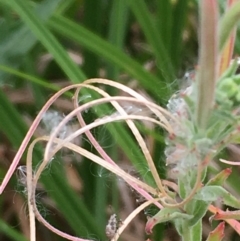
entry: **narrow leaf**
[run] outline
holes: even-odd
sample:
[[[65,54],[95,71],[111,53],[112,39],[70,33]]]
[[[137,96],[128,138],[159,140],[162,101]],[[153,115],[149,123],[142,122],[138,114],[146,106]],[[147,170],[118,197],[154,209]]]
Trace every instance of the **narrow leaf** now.
[[[181,59],[182,53],[181,55],[183,43],[183,32],[185,28],[186,22],[188,15],[188,9],[189,1],[187,0],[179,0],[175,3],[175,7],[173,11],[173,20],[172,27],[171,40],[170,47],[171,45],[170,52],[171,60],[172,60],[176,71],[177,70],[178,70]],[[170,30],[166,30],[167,33]]]
[[[194,198],[198,200],[203,200],[207,202],[212,202],[218,200],[216,199],[221,199],[224,204],[235,208],[240,208],[240,201],[222,187],[220,186],[205,186],[196,194]]]
[[[21,0],[9,0],[8,3],[20,16],[26,24],[31,29],[34,34],[54,57],[56,61],[61,67],[65,72],[66,74],[73,82],[78,83],[86,79],[86,77],[84,74],[70,58],[66,51],[63,48],[52,34],[46,27],[39,17],[37,17],[29,6],[28,2]]]
[[[227,178],[228,178],[232,171],[231,168],[227,168],[223,170],[214,177],[209,180],[206,185],[206,186],[210,186],[219,185],[219,186],[223,185]]]
[[[189,185],[185,185],[185,184],[180,177],[178,180],[179,194],[182,199],[185,199],[187,195],[187,192],[186,187]]]
[[[56,85],[49,83],[48,81],[35,76],[24,73],[14,69],[14,68],[9,67],[4,65],[0,65],[0,70],[11,74],[22,79],[24,79],[32,82],[33,83],[38,84],[38,85],[54,91],[58,91],[59,89],[60,88]]]
[[[130,11],[127,2],[127,0],[115,0],[117,1],[113,1],[111,10],[110,15],[108,38],[109,43],[113,44],[116,48],[119,48],[119,50],[123,50],[124,43],[126,36],[128,26],[129,16]],[[119,74],[119,67],[117,66],[113,66],[110,62],[107,66],[107,77],[111,79],[117,79]]]
[[[48,23],[49,27],[58,33],[70,39],[75,41],[82,46],[92,51],[96,54],[99,55],[110,63],[115,65],[139,81],[143,87],[152,92],[155,97],[159,98],[160,94],[163,97],[169,96],[166,90],[166,82],[153,75],[149,73],[136,61],[135,61],[122,51],[110,44],[93,33],[89,31],[80,25],[62,16],[56,15],[52,17]]]
[[[134,0],[130,0],[128,1],[130,8],[131,8],[139,23],[145,35],[148,42],[149,43],[156,58],[157,66],[160,70],[160,72],[167,82],[172,82],[175,77],[174,69],[172,65],[170,57],[168,55],[158,29],[154,23],[151,15],[150,11],[148,11],[147,5],[144,1]],[[168,89],[164,90],[168,92]]]
[[[10,240],[17,241],[27,241],[27,240],[23,235],[16,231],[16,227],[11,227],[9,224],[5,223],[1,218],[0,221],[0,228],[1,234],[4,234],[8,237],[12,239]]]
[[[229,9],[223,16],[220,21],[219,26],[219,49],[222,50],[225,46],[228,40],[231,33],[235,27],[240,18],[240,2],[236,2],[236,3],[232,5]]]
[[[199,220],[198,223],[197,223],[192,227],[190,229],[191,240],[194,241],[201,241],[202,239],[202,220]]]
[[[222,222],[211,232],[210,233],[206,241],[221,241],[223,239],[224,235],[225,224],[226,223]]]
[[[220,60],[220,67],[218,75],[221,76],[222,73],[227,69],[230,64],[230,62],[232,58],[234,46],[236,35],[236,26],[232,31],[232,32],[224,48],[223,49]],[[229,7],[237,0],[228,0],[227,6]]]
[[[193,200],[190,202],[194,202],[194,207],[192,211],[191,210],[191,214],[194,216],[189,220],[189,226],[192,226],[197,225],[198,222],[203,218],[206,213],[208,209],[208,207],[210,203],[208,202],[207,202],[200,200]],[[191,203],[187,204],[188,205]],[[187,207],[186,208],[187,210]]]
[[[232,77],[234,77],[232,76],[236,73],[238,66],[237,59],[235,59],[232,64],[228,66],[228,67],[222,74],[219,79],[217,84],[219,84],[219,82],[225,78]]]
[[[172,208],[162,208],[157,214],[150,218],[149,218],[145,227],[145,229],[146,233],[150,234],[151,233],[153,228],[156,224],[165,222],[175,220],[180,218],[183,219],[188,219],[192,218],[192,215],[184,214],[186,213],[181,213],[180,210]]]

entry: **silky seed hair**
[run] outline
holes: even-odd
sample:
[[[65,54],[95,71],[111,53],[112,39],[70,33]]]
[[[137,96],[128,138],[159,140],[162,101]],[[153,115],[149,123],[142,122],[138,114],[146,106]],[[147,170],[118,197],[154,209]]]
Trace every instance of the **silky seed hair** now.
[[[107,237],[109,240],[113,238],[117,231],[119,224],[119,220],[118,222],[117,216],[116,214],[112,214],[110,217],[106,226],[105,232]]]

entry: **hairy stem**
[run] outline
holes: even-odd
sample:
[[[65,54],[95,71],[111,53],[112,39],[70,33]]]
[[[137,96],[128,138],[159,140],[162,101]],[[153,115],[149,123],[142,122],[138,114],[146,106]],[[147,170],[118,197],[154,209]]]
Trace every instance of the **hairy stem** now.
[[[197,79],[197,88],[195,89],[197,97],[196,116],[196,121],[199,128],[206,129],[211,110],[213,106],[214,101],[215,87],[217,72],[218,53],[217,52],[218,48],[217,33],[217,2],[214,0],[202,0],[200,7],[200,54],[199,69]]]

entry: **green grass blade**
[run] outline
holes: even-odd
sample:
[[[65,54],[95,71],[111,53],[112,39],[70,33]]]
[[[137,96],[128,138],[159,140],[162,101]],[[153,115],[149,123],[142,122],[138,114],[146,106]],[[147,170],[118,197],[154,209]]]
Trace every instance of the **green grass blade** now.
[[[47,98],[45,90],[40,86],[33,83],[30,83],[29,86],[32,90],[34,100],[34,104],[37,109],[40,109],[44,104],[47,100]],[[30,54],[28,55],[26,55],[24,59],[23,57],[23,67],[24,71],[32,74],[32,75],[36,74],[34,59],[34,57]]]
[[[149,73],[138,63],[129,57],[123,52],[91,32],[87,30],[83,27],[64,17],[58,15],[54,15],[50,20],[48,24],[53,30],[70,39],[75,41],[85,47],[89,49],[106,60],[124,70],[131,76],[139,81],[144,88],[149,91],[158,99],[161,97],[161,99],[166,99],[169,94],[165,81],[159,79],[153,75]]]
[[[154,76],[145,71],[142,66],[141,66],[119,50],[104,41],[100,38],[98,38],[93,34],[69,20],[59,16],[52,19],[51,24],[57,26],[59,31],[71,38],[75,38],[79,40],[84,40],[85,45],[91,43],[92,51],[94,46],[95,52],[102,53],[104,52],[106,58],[106,55],[111,56],[111,60],[117,62],[119,66],[123,66],[135,77],[142,81],[143,84],[157,96],[166,96],[166,90],[159,85],[160,81]],[[55,57],[58,63],[69,77],[72,77],[72,82],[77,82],[83,78],[82,73],[77,67],[69,58],[67,54],[62,47],[48,30],[32,12],[27,3],[22,0],[9,0],[9,4],[17,11],[39,39]],[[121,126],[116,126],[113,128],[109,127],[111,134],[116,135],[118,143],[135,165],[139,167],[139,162],[146,163],[141,153],[139,156],[137,145],[128,134],[128,130],[126,130]],[[148,176],[149,181],[152,180],[151,176]],[[120,136],[116,133],[121,133],[121,136]],[[90,42],[90,37],[92,38]]]
[[[178,1],[177,1],[176,5],[173,11],[173,21],[171,31],[172,29],[171,38],[171,43],[170,41],[171,50],[170,54],[172,62],[176,72],[179,68],[179,65],[181,61],[181,57],[182,55],[181,53],[183,45],[183,32],[186,24],[188,9],[188,0],[180,0]]]
[[[4,13],[7,13],[11,11],[11,17],[5,17],[5,21],[1,25],[1,31],[2,35],[0,38],[0,53],[1,51],[0,59],[0,63],[8,65],[15,68],[18,68],[23,65],[22,60],[34,47],[38,43],[36,38],[27,26],[18,21],[14,18],[11,10],[5,10]],[[59,3],[64,0],[57,0],[47,1],[45,0],[35,6],[33,10],[38,13],[42,21],[46,21],[53,13]],[[2,79],[6,79],[5,75],[0,76]]]
[[[156,58],[157,66],[166,82],[171,83],[175,78],[175,73],[173,68],[172,65],[171,59],[161,38],[160,32],[159,31],[157,27],[154,23],[151,15],[149,11],[145,2],[146,1],[133,0],[129,0],[129,5],[131,8],[136,17],[138,22],[140,25],[153,52]]]
[[[62,1],[59,5],[56,11],[56,13],[61,14],[68,10],[73,4],[74,4],[75,0],[70,0],[66,1]]]
[[[162,1],[157,0],[156,2],[157,8],[157,20],[156,18],[157,27],[159,30],[162,41],[164,46],[165,46],[167,54],[170,56],[170,50],[173,46],[171,44],[171,34],[172,34],[170,30],[172,29],[172,17],[173,19],[172,12],[172,4],[170,0],[166,0]],[[174,60],[172,59],[171,59],[172,61]]]
[[[100,0],[97,1],[93,0],[89,0],[84,2],[84,14],[83,23],[86,28],[95,33],[99,35],[101,35],[101,29],[102,23],[101,25],[102,20],[103,10],[103,2]],[[99,57],[92,52],[87,49],[84,49],[83,53],[84,59],[83,69],[86,74],[89,78],[97,77],[99,69],[100,69],[100,62]]]
[[[113,136],[115,135],[115,140],[116,138],[117,142],[121,147],[126,154],[136,167],[137,169],[141,166],[139,163],[145,164],[145,161],[141,155],[139,155],[138,148],[136,144],[129,135],[127,130],[118,125],[118,126],[113,127],[107,126],[108,129]],[[33,76],[19,72],[5,66],[0,66],[0,70],[9,71],[10,73],[15,75],[21,78],[27,79],[44,87],[54,90],[58,88],[54,85],[50,84],[47,84],[45,80],[37,78]],[[2,128],[7,129],[7,133],[13,133],[8,135],[13,138],[11,141],[13,144],[15,139],[14,135],[18,136],[20,135],[14,132],[25,127],[24,123],[21,128],[15,128],[14,122],[3,122],[4,120],[2,117],[1,119]],[[8,117],[13,119],[15,119],[13,120],[19,119],[19,115],[14,116],[16,117],[11,116],[16,112],[12,110],[10,113],[11,117]],[[151,184],[152,180],[151,176],[146,175],[146,180]],[[9,115],[9,109],[10,111],[13,107],[10,106],[5,109],[8,110],[5,114]],[[19,144],[22,141],[24,134],[21,134],[22,138],[21,137],[18,141]],[[3,116],[5,110],[1,110],[1,105],[0,107],[0,112]],[[121,133],[121,135],[120,136],[116,133]],[[8,130],[8,123],[9,125],[10,125]],[[11,126],[10,124],[14,124]],[[26,129],[24,133],[26,133]],[[100,111],[99,114],[101,115]],[[3,127],[6,126],[5,128]]]
[[[108,41],[117,48],[122,51],[124,50],[124,43],[128,28],[129,16],[130,11],[127,3],[128,0],[116,0],[112,2],[111,10],[109,16],[110,21],[109,22],[108,37]],[[118,177],[111,176],[106,179],[111,178],[111,202],[115,213],[119,213],[119,198]],[[112,147],[107,151],[114,160],[119,160],[118,146],[111,144],[115,142],[114,138],[110,135],[109,138],[104,141],[104,146],[110,146]],[[110,79],[118,79],[120,72],[120,68],[116,65],[112,65],[111,63],[107,63],[107,77]],[[117,91],[110,90],[110,95],[115,95]]]
[[[123,48],[124,41],[126,34],[128,25],[127,24],[129,17],[129,9],[127,4],[127,0],[114,0],[112,4],[112,9],[111,7],[109,26],[108,39],[110,43],[120,50],[124,49]],[[119,67],[108,63],[107,74],[108,78],[111,79],[117,79],[117,78],[119,74]]]
[[[58,91],[59,89],[59,87],[53,84],[47,82],[47,80],[42,79],[38,77],[24,73],[20,71],[16,70],[15,69],[4,65],[0,65],[0,69],[1,71],[9,73],[15,76],[32,82],[33,83],[35,83],[41,86],[54,91]]]
[[[46,175],[42,175],[42,180],[45,186],[49,190],[51,190],[50,194],[54,199],[57,205],[61,211],[67,221],[76,233],[77,235],[81,236],[89,232],[93,233],[100,237],[103,237],[103,231],[99,230],[91,213],[85,206],[63,178],[63,174],[60,172],[61,168],[52,164],[52,170],[51,178]],[[27,131],[27,128],[22,120],[20,115],[12,105],[7,99],[5,95],[0,91],[0,114],[1,118],[0,125],[0,130],[6,135],[13,145],[14,147],[18,147],[22,141]],[[41,160],[42,156],[40,152],[36,152],[36,156],[34,156],[33,160]],[[82,226],[84,229],[79,228]]]
[[[6,235],[8,237],[12,239],[10,240],[17,241],[28,241],[24,236],[17,231],[16,231],[15,227],[11,227],[5,222],[1,219],[0,220],[0,231],[1,233]]]
[[[28,3],[23,0],[8,0],[8,4],[18,13],[34,34],[54,57],[56,61],[61,67],[69,78],[75,83],[81,82],[86,78],[84,74],[76,65],[70,58],[67,53],[59,43],[56,39],[37,16],[33,12],[31,8],[29,7]]]

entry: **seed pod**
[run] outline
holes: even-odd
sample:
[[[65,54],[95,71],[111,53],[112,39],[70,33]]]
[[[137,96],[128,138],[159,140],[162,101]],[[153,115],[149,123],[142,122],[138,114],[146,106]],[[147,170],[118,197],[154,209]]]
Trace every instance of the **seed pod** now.
[[[118,227],[118,223],[119,223],[117,219],[117,215],[116,214],[112,214],[109,219],[108,221],[108,225],[107,223],[105,231],[107,237],[108,237],[109,240],[113,238],[117,231]]]

